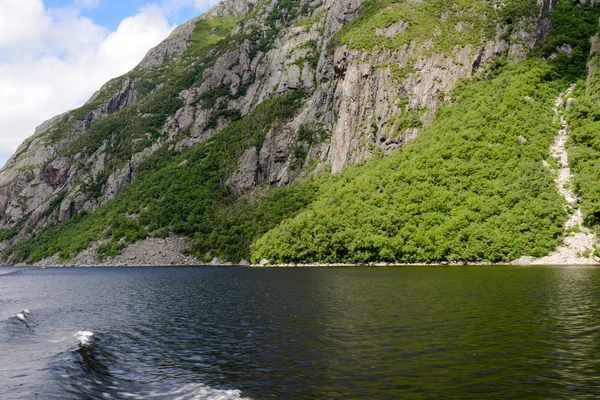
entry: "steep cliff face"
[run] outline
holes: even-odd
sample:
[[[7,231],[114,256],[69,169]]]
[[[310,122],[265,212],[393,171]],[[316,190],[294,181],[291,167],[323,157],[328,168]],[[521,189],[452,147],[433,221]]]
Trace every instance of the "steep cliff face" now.
[[[237,196],[253,198],[266,187],[286,185],[299,178],[330,169],[335,174],[376,154],[389,154],[416,137],[434,121],[437,108],[455,102],[451,93],[460,79],[485,75],[499,59],[508,63],[523,60],[549,35],[552,25],[550,17],[557,0],[498,1],[330,0],[325,1],[285,0],[262,1],[224,0],[207,13],[177,28],[169,38],[149,53],[135,70],[106,84],[85,106],[47,121],[18,150],[0,173],[0,229],[4,229],[4,247],[10,247],[84,213],[92,213],[116,199],[137,177],[156,153],[182,154],[221,133],[235,121],[252,118],[261,103],[294,93],[303,93],[293,114],[272,122],[258,141],[231,152],[232,161],[221,172],[220,185]],[[555,49],[557,55],[570,53],[568,42]],[[143,201],[128,214],[137,214],[148,205]],[[182,159],[181,170],[192,161]]]

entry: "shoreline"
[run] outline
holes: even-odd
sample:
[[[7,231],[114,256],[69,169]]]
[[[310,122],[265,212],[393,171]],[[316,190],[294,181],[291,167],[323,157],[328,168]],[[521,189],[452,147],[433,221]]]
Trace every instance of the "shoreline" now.
[[[578,263],[560,263],[538,264],[534,262],[530,263],[514,262],[491,263],[493,262],[449,262],[427,263],[379,263],[357,264],[331,263],[332,264],[320,263],[315,263],[297,264],[293,263],[285,264],[245,264],[223,263],[217,264],[213,263],[181,264],[117,264],[111,265],[107,263],[99,264],[74,264],[52,265],[25,264],[3,265],[0,264],[0,267],[9,268],[21,268],[25,267],[38,268],[140,268],[163,267],[239,267],[252,269],[259,268],[279,268],[283,269],[296,268],[342,268],[351,267],[358,268],[407,267],[472,267],[476,266],[480,267],[491,266],[530,266],[534,267],[553,266],[574,266],[583,267],[600,266],[600,262]]]

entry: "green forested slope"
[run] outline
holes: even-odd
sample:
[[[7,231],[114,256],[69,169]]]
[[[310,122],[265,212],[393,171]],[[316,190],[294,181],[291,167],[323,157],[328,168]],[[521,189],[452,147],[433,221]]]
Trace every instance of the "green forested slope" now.
[[[369,262],[374,261],[425,262],[445,260],[504,261],[524,254],[542,256],[559,243],[566,216],[549,172],[542,164],[559,125],[551,108],[556,97],[564,87],[556,68],[546,62],[533,60],[499,68],[490,79],[465,83],[456,89],[452,105],[444,107],[439,111],[434,124],[403,148],[386,157],[375,158],[359,166],[351,167],[333,177],[326,173],[294,184],[288,188],[271,189],[264,197],[253,200],[235,195],[221,184],[245,148],[260,144],[271,121],[290,117],[303,98],[300,93],[266,103],[204,144],[178,155],[161,152],[150,158],[132,185],[118,198],[92,215],[73,220],[17,247],[14,254],[19,258],[35,261],[60,251],[65,260],[88,246],[91,241],[106,238],[110,241],[99,249],[102,254],[114,255],[125,242],[145,238],[151,231],[160,236],[170,231],[194,237],[189,250],[202,258],[218,256],[234,261],[251,256],[248,247],[254,240],[284,219],[281,224],[257,241],[252,256],[255,261],[265,257],[273,262]],[[295,219],[295,214],[308,205]]]
[[[573,94],[575,100],[571,105],[568,112],[568,118],[571,129],[569,158],[574,176],[573,182],[577,194],[581,196],[580,206],[584,216],[586,225],[593,228],[597,231],[600,226],[600,106],[594,98],[587,93],[584,86],[580,84]]]
[[[217,255],[236,260],[249,256],[248,247],[254,237],[276,225],[284,215],[293,215],[313,198],[314,191],[299,185],[273,192],[258,200],[244,199],[227,188],[223,183],[235,169],[237,160],[247,148],[254,146],[260,147],[268,129],[289,119],[305,99],[305,94],[299,90],[288,95],[264,102],[253,112],[233,123],[218,134],[194,148],[178,153],[163,150],[156,153],[144,163],[133,183],[118,197],[92,214],[78,216],[20,243],[8,253],[17,259],[35,262],[58,253],[63,260],[67,260],[89,247],[93,241],[103,239],[108,242],[98,248],[101,256],[116,255],[126,243],[145,238],[150,233],[157,237],[165,236],[170,232],[198,238],[191,249],[204,258],[214,248]]]
[[[552,29],[547,39],[534,48],[530,60],[514,65],[500,66],[484,80],[468,82],[456,89],[453,104],[439,110],[434,123],[414,141],[390,156],[347,169],[308,208],[293,219],[287,220],[258,240],[253,247],[253,260],[267,259],[272,262],[358,262],[509,261],[523,255],[542,257],[560,243],[566,215],[548,169],[543,166],[542,159],[552,164],[549,147],[560,125],[552,109],[556,97],[572,83],[585,88],[586,66],[590,52],[590,40],[598,31],[599,6],[582,7],[569,1],[559,1],[551,16]],[[598,224],[600,214],[600,107],[590,93],[580,93],[581,101],[575,102],[569,111],[573,130],[570,156],[575,174],[575,189],[582,197],[582,208],[589,224]],[[369,9],[366,17],[356,23],[359,27],[374,25],[383,14]],[[570,55],[557,50],[568,43],[572,50]],[[352,44],[353,36],[345,36]]]
[[[465,84],[456,90],[454,104],[440,109],[434,123],[416,139],[394,154],[343,171],[319,198],[297,217],[287,220],[257,241],[254,250],[254,260],[265,258],[273,262],[371,262],[375,261],[426,262],[447,260],[486,261],[506,261],[523,255],[542,256],[558,244],[566,216],[549,172],[542,164],[559,126],[552,110],[553,102],[563,86],[554,67],[545,62],[532,60],[503,68],[497,76],[487,80]]]

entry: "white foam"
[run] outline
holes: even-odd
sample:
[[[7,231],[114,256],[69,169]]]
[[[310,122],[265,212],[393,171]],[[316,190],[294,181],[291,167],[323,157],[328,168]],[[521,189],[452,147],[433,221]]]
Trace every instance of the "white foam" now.
[[[65,336],[67,337],[63,337],[60,339],[50,339],[49,342],[52,343],[59,343],[64,341],[70,338],[68,337],[70,336]]]
[[[204,385],[198,384],[189,384],[176,391],[173,391],[173,400],[187,400],[185,399],[193,400],[251,400],[248,398],[243,398],[241,395],[241,391],[237,390],[222,390],[214,389]]]
[[[87,331],[79,331],[74,335],[78,340],[80,344],[80,345],[84,346],[88,344],[94,335],[93,332]]]
[[[128,393],[122,392],[119,393],[122,397],[134,399],[143,399],[148,400],[157,398],[158,399],[162,399],[166,398],[176,400],[252,400],[247,397],[242,397],[240,390],[221,390],[212,388],[202,384],[188,384],[172,390],[165,392]]]

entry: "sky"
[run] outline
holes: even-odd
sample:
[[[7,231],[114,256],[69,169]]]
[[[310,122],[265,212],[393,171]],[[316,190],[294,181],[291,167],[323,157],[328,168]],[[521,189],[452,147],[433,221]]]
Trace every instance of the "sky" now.
[[[126,73],[138,64],[150,48],[154,47],[167,37],[176,26],[208,10],[218,0],[0,0],[0,168],[26,138],[32,135],[36,127],[49,118],[80,106],[108,80]]]

